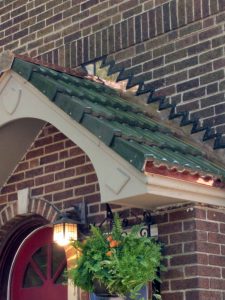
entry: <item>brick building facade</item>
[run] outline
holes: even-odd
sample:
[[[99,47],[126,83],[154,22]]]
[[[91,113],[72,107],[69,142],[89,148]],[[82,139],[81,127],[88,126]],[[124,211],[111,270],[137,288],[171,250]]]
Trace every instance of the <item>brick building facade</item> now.
[[[213,147],[220,149],[224,148],[225,110],[224,89],[225,91],[224,68],[225,62],[224,51],[225,37],[224,33],[225,15],[225,2],[221,0],[127,0],[52,0],[1,0],[0,5],[0,52],[8,50],[68,68],[77,69],[99,59],[104,67],[108,67],[111,74],[117,73],[119,80],[128,80],[128,89],[136,85],[139,102],[149,101],[149,108],[156,112],[156,107],[153,103],[157,103],[157,107],[167,113],[157,115],[161,121],[176,127],[173,122],[165,120],[165,116],[180,121],[182,126],[187,125],[182,134],[187,136],[200,131],[201,135],[194,135],[202,149],[208,148],[209,156],[215,155],[223,160],[223,150],[209,150]],[[67,209],[74,203],[85,201],[88,206],[89,221],[99,223],[105,218],[105,205],[101,203],[101,193],[95,169],[87,154],[61,131],[51,124],[45,124],[19,162],[3,184],[0,197],[0,248],[3,257],[0,261],[0,299],[5,300],[7,289],[6,282],[1,281],[3,270],[9,277],[9,270],[2,259],[7,255],[6,246],[15,227],[21,228],[25,218],[18,213],[18,191],[30,187],[32,197],[42,197],[56,204],[59,209]],[[223,206],[213,205],[213,198],[209,203],[191,202],[154,208],[153,214],[159,230],[159,238],[166,246],[168,271],[162,275],[161,295],[163,300],[218,300],[223,300],[225,293],[225,247],[225,211]],[[35,228],[53,220],[54,214],[50,207],[40,200],[29,204],[28,217],[34,215],[43,218],[31,226],[22,239]],[[112,204],[113,211],[123,211],[122,215],[131,219],[143,211],[135,207],[125,208],[117,204]]]

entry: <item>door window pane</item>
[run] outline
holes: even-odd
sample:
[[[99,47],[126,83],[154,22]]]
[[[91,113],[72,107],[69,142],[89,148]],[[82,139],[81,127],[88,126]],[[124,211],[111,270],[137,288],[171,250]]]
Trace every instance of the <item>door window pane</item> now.
[[[33,259],[36,263],[40,269],[43,275],[46,276],[47,272],[47,244],[46,246],[39,248],[32,257]]]
[[[38,287],[42,286],[43,283],[39,276],[37,274],[32,267],[30,263],[27,267],[23,281],[23,288]]]

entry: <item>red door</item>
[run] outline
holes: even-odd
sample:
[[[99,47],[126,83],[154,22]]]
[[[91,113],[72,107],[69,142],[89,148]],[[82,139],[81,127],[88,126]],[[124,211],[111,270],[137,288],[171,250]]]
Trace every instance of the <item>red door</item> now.
[[[38,230],[29,237],[22,245],[16,258],[12,272],[10,294],[11,295],[10,300],[67,300],[67,286],[65,282],[64,272],[66,268],[66,260],[64,248],[58,246],[52,242],[52,228],[46,227]]]

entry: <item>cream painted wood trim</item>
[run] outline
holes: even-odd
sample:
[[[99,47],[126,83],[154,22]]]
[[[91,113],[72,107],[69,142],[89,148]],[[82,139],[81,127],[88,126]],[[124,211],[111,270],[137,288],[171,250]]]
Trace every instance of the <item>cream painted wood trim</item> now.
[[[17,194],[18,194],[18,198],[17,205],[18,214],[26,214],[28,211],[29,200],[30,196],[30,192],[28,188],[24,188],[26,189],[19,190]]]
[[[225,190],[207,185],[198,183],[194,183],[176,179],[153,174],[148,174],[148,193],[152,195],[161,195],[161,197],[167,197],[169,196],[175,199],[180,199],[180,202],[189,201],[209,204],[221,206],[225,206]]]

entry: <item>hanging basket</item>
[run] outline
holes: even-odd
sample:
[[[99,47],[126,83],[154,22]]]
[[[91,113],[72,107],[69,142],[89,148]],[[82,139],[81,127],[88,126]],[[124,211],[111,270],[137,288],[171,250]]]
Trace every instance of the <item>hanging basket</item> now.
[[[110,294],[105,285],[100,282],[96,280],[95,280],[93,284],[93,289],[94,287],[93,291],[96,296],[100,297],[104,297],[109,298],[109,297],[114,298],[119,296],[115,294]]]

